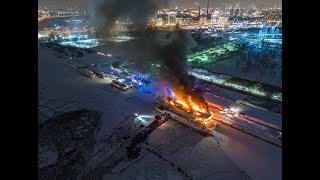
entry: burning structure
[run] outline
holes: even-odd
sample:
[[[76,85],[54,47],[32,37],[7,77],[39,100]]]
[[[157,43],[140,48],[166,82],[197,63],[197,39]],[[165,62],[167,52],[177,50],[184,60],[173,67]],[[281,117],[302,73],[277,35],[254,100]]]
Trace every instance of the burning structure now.
[[[168,115],[172,118],[182,123],[195,129],[206,133],[211,130],[212,130],[215,124],[213,121],[212,114],[209,113],[206,104],[202,104],[202,103],[197,101],[192,99],[194,98],[190,95],[179,94],[175,94],[170,88],[166,88],[166,92],[164,96],[157,96],[156,101],[157,106],[156,109],[161,113]]]

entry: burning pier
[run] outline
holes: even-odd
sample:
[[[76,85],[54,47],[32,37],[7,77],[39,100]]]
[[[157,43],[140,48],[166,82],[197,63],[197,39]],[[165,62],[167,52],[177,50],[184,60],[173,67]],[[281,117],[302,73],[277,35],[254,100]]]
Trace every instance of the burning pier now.
[[[167,92],[165,96],[160,96],[156,98],[156,102],[157,106],[156,109],[161,113],[167,115],[172,118],[194,129],[207,133],[212,130],[215,125],[212,116],[208,111],[206,106],[198,102],[192,100],[192,98],[190,95],[186,95],[184,99],[182,95],[179,96],[175,95],[171,90],[167,88]]]

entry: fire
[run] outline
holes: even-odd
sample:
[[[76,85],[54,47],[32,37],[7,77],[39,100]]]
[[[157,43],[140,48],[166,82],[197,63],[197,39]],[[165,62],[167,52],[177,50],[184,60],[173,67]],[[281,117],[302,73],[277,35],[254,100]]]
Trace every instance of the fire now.
[[[207,113],[207,112],[203,106],[205,106],[205,105],[198,103],[197,103],[193,101],[191,96],[189,94],[187,97],[188,103],[193,112],[196,112]]]
[[[175,102],[180,104],[185,108],[190,109],[188,104],[182,101],[177,99],[176,101],[175,99]]]
[[[191,96],[189,95],[186,96],[186,98],[181,98],[185,96],[181,95],[176,95],[172,98],[169,99],[171,100],[168,100],[170,104],[179,107],[180,105],[180,107],[189,112],[191,112],[195,115],[199,115],[201,113],[208,113],[205,107],[205,105],[198,102],[193,101]],[[173,91],[172,94],[174,94]]]
[[[193,114],[195,118],[194,121],[200,124],[207,129],[211,130],[213,126],[213,122],[211,118],[203,118],[202,114],[209,114],[209,113],[205,104],[198,102],[195,100],[189,95],[184,95],[178,92],[174,93],[172,92],[170,93],[175,95],[174,96],[169,98],[168,99],[169,103],[174,106],[182,109],[188,112]]]

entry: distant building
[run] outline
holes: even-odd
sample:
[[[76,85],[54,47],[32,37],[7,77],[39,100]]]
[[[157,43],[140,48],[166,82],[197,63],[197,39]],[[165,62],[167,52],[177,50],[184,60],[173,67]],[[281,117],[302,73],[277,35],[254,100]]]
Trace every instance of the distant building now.
[[[235,12],[234,13],[234,9],[230,9],[229,12],[229,17],[233,17]]]

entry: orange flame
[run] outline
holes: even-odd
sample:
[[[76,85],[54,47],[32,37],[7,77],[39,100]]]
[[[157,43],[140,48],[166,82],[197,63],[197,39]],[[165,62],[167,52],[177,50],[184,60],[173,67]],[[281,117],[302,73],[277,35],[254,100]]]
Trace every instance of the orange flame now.
[[[186,103],[178,99],[176,100],[175,101],[180,104],[185,108],[189,108],[189,105]]]
[[[175,92],[175,99],[169,101],[171,105],[181,108],[186,111],[192,113],[195,117],[195,121],[203,126],[207,129],[211,130],[213,125],[213,121],[209,118],[207,119],[200,117],[201,113],[208,113],[208,112],[205,105],[196,101],[194,101],[190,95],[184,95],[178,92]]]

